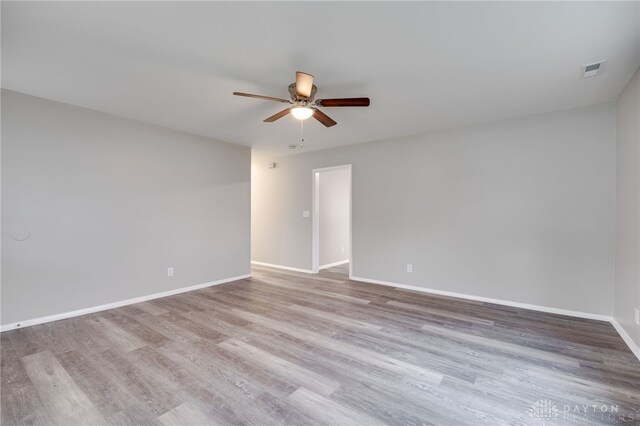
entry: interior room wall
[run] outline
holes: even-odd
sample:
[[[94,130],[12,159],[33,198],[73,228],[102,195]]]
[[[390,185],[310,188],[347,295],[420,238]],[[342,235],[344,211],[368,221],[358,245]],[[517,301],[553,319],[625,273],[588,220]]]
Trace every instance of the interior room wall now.
[[[250,273],[250,149],[14,92],[2,90],[2,284],[1,321],[3,325],[245,275]],[[174,267],[174,277],[167,277],[169,267]]]
[[[319,171],[319,264],[321,268],[326,265],[348,260],[349,256],[349,210],[350,184],[349,169],[345,167],[335,169]]]
[[[300,212],[311,209],[312,169],[352,163],[352,269],[356,277],[588,313],[611,315],[613,304],[614,252],[615,118],[615,107],[611,103],[589,107],[333,149],[302,153],[276,158],[254,153],[252,168],[252,260],[304,269],[311,269],[311,219],[303,217]],[[271,170],[267,163],[276,161],[278,166]],[[413,264],[413,272],[407,272],[407,264]],[[332,129],[325,129],[328,138]]]
[[[638,70],[619,97],[616,104],[616,150],[617,154],[616,181],[616,261],[615,268],[614,317],[636,344],[640,347],[640,327],[634,323],[634,309],[640,309],[640,70]]]

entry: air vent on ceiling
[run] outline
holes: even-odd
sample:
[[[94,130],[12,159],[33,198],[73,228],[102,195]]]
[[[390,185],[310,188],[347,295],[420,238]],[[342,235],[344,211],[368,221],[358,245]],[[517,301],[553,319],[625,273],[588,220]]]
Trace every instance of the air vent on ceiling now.
[[[602,61],[594,63],[585,65],[582,67],[583,71],[583,78],[586,78],[596,76],[601,74],[604,66],[605,61]]]

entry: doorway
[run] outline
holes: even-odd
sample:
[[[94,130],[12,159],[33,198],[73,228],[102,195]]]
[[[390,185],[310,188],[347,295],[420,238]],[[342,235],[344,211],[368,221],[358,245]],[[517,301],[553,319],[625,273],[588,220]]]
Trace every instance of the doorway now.
[[[315,169],[312,172],[312,272],[317,273],[322,269],[349,263],[349,277],[352,272],[352,238],[351,225],[352,214],[351,210],[352,188],[352,168],[349,164],[339,166]]]

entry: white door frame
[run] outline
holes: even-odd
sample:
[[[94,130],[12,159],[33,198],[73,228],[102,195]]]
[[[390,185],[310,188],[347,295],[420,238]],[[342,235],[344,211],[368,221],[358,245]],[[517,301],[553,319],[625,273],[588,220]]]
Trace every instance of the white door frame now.
[[[353,263],[352,252],[352,164],[347,164],[336,166],[313,169],[312,172],[312,273],[319,273],[319,183],[319,173],[324,171],[340,169],[348,169],[349,193],[349,207],[348,205],[349,217],[349,277],[352,277],[352,267]]]

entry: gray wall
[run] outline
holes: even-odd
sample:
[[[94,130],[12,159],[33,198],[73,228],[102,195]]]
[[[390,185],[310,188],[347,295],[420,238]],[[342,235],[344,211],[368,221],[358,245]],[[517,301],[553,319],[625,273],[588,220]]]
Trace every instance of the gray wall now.
[[[336,169],[319,171],[319,267],[325,265],[349,259],[349,171],[347,167]]]
[[[618,99],[616,106],[617,117],[616,136],[617,162],[616,173],[616,256],[614,302],[614,317],[637,344],[640,345],[640,328],[634,322],[634,309],[640,309],[640,70],[638,70]]]
[[[2,324],[6,324],[180,288],[249,273],[250,219],[250,149],[243,147],[124,119],[89,110],[2,90]],[[26,229],[31,237],[24,241],[15,241]],[[167,267],[175,267],[175,277],[167,278]]]
[[[428,134],[275,158],[254,154],[252,170],[252,260],[306,269],[311,269],[311,220],[301,216],[301,210],[311,210],[312,169],[352,163],[352,264],[354,276],[558,308],[611,315],[613,302],[614,256],[615,115],[614,105],[606,104],[587,108],[540,115]],[[278,168],[268,169],[268,161],[277,161]],[[413,273],[406,273],[407,263],[413,264]]]

